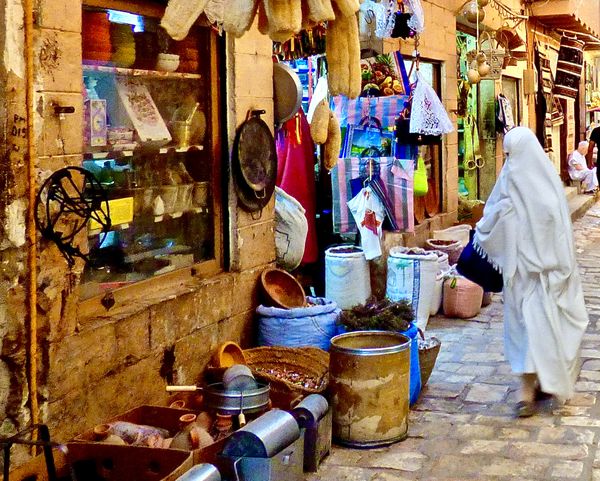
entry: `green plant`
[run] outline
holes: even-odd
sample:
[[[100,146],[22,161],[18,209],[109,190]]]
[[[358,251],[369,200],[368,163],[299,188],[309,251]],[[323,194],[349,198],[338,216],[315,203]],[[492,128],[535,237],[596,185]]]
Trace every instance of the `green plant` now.
[[[409,328],[410,322],[414,320],[414,314],[409,302],[404,300],[397,302],[393,302],[388,299],[378,300],[371,298],[364,304],[354,306],[352,309],[343,311],[340,317],[340,323],[344,326],[347,331],[372,330],[404,331]]]

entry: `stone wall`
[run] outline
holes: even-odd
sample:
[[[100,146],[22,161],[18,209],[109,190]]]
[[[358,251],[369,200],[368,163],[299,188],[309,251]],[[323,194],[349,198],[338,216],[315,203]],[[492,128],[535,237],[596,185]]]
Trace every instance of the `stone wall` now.
[[[166,402],[165,383],[192,384],[202,381],[201,374],[218,344],[230,339],[247,346],[253,342],[253,311],[258,302],[256,284],[261,271],[275,260],[274,243],[273,200],[256,219],[236,207],[235,196],[231,195],[229,205],[224,208],[225,228],[230,239],[230,270],[209,278],[196,277],[175,285],[154,285],[143,300],[113,313],[80,313],[77,288],[82,269],[81,262],[70,270],[55,246],[39,238],[38,275],[38,389],[41,422],[47,423],[55,440],[63,441],[105,419],[139,404]],[[23,133],[25,79],[23,65],[23,32],[19,24],[23,14],[20,0],[13,0],[5,4],[0,42],[5,52],[0,78],[4,86],[6,111],[2,130],[3,160],[1,181],[0,224],[5,227],[1,242],[0,317],[0,436],[15,433],[29,422],[26,345],[27,333],[25,215],[27,186],[24,154],[26,145]],[[80,0],[40,1],[36,17],[34,54],[35,76],[35,126],[38,185],[52,172],[65,166],[82,164],[82,89]],[[250,108],[266,109],[269,124],[273,119],[271,42],[254,30],[241,39],[227,41],[227,58],[229,77],[226,122],[230,139]],[[54,114],[53,103],[75,107],[75,112],[60,119]],[[26,451],[16,451],[15,462],[23,459]]]

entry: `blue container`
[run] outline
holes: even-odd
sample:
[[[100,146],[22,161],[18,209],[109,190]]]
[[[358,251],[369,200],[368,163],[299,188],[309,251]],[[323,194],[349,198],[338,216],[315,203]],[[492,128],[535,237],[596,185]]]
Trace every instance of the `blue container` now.
[[[414,405],[419,397],[422,386],[421,380],[418,345],[418,339],[419,335],[417,325],[412,321],[408,330],[404,331],[399,331],[399,333],[404,335],[411,339],[410,352],[410,387],[409,391],[410,395],[410,406]],[[339,324],[337,332],[339,335],[347,332],[343,325]]]
[[[418,327],[412,322],[408,330],[399,332],[411,339],[410,356],[410,405],[412,406],[417,400],[421,390],[421,379],[419,358],[418,345]]]

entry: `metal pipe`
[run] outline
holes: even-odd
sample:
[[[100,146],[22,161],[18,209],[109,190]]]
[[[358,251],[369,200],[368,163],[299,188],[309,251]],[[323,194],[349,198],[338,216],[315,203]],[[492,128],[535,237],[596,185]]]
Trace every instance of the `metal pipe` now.
[[[28,348],[29,368],[29,391],[31,418],[31,424],[36,425],[39,421],[39,410],[37,392],[37,251],[35,217],[36,180],[35,169],[36,153],[34,139],[34,111],[33,32],[33,0],[23,0],[24,14],[24,23],[26,90],[25,94],[26,104],[27,139],[27,150],[26,157],[28,181],[27,237],[28,243],[28,276],[29,344]],[[32,437],[36,440],[37,432],[33,430]],[[31,451],[36,452],[35,445]]]

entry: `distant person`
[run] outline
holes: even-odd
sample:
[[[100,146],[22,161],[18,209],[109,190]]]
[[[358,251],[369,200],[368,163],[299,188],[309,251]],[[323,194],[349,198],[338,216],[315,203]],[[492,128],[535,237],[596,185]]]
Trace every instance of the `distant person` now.
[[[598,182],[600,183],[600,170],[598,167],[597,148],[600,147],[600,126],[599,126],[592,129],[589,139],[589,145],[588,152],[586,156],[587,164],[588,168],[596,167],[596,173]]]
[[[586,141],[581,141],[578,146],[578,148],[569,155],[568,162],[568,169],[569,175],[572,180],[581,181],[585,193],[592,193],[597,189],[599,184],[597,174],[597,167],[589,168],[586,162],[586,158],[589,148],[589,143]]]
[[[520,389],[514,413],[520,417],[532,416],[537,410],[536,401],[544,394],[551,394],[564,401],[572,397],[579,366],[579,355],[582,338],[589,322],[576,260],[570,214],[562,182],[533,132],[526,127],[515,127],[504,136],[504,150],[508,156],[485,207],[483,218],[477,223],[473,243],[503,275],[505,355],[514,373],[520,375]]]

